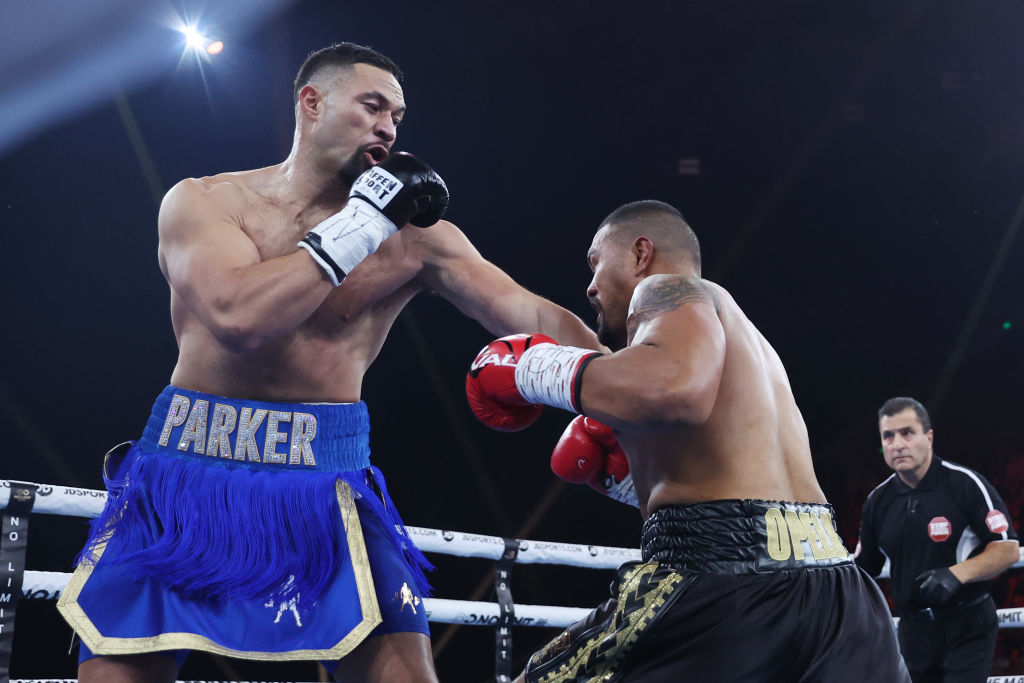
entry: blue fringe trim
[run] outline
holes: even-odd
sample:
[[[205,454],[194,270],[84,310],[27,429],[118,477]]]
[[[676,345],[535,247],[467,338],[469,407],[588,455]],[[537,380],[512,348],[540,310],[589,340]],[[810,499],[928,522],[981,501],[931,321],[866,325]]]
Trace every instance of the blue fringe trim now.
[[[313,604],[330,583],[347,549],[341,542],[343,527],[335,487],[340,478],[351,486],[360,516],[373,515],[382,519],[396,549],[402,552],[421,594],[429,595],[431,588],[424,573],[434,568],[405,533],[405,527],[384,486],[378,468],[345,472],[261,470],[244,467],[211,466],[201,461],[145,453],[133,445],[116,472],[106,476],[110,496],[102,513],[92,522],[89,540],[75,562],[95,564],[97,545],[107,540],[103,561],[123,565],[132,581],[157,581],[173,591],[204,600],[257,599],[279,590],[292,575],[297,589]],[[370,476],[379,487],[384,500],[373,491]]]

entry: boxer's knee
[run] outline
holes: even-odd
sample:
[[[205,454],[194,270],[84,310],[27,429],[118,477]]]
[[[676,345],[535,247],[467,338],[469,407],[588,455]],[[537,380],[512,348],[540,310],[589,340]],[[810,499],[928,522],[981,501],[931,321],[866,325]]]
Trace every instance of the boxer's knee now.
[[[399,632],[368,638],[348,655],[339,661],[334,671],[334,678],[341,683],[352,681],[364,681],[372,683],[437,683],[438,679],[434,669],[429,636],[421,633]]]
[[[79,664],[78,675],[80,683],[162,683],[175,681],[179,666],[173,656],[152,653],[148,654],[127,656],[99,656],[84,660]]]

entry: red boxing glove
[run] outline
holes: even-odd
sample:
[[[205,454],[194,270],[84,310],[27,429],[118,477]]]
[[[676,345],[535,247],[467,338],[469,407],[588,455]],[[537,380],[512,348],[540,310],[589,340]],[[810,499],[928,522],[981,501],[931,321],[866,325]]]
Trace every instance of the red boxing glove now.
[[[593,419],[578,415],[567,427],[553,450],[550,463],[553,472],[562,479],[575,483],[586,483],[599,492],[621,502],[638,507],[638,502],[629,471],[628,461],[611,428]]]
[[[483,348],[476,357],[466,378],[466,392],[469,405],[478,419],[490,428],[501,431],[518,431],[526,428],[538,419],[542,411],[542,406],[531,404],[523,398],[516,385],[515,372],[519,360],[527,349],[538,344],[555,344],[554,340],[542,334],[519,334],[498,339]]]

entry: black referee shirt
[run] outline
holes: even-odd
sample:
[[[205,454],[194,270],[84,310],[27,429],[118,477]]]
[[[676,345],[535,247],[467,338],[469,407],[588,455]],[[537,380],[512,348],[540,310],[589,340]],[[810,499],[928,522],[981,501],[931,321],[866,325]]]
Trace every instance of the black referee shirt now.
[[[1006,507],[998,494],[985,478],[968,468],[944,460],[933,454],[929,469],[916,488],[909,487],[894,473],[870,493],[862,509],[860,540],[861,551],[855,561],[872,576],[878,576],[887,556],[890,560],[891,591],[898,615],[926,607],[915,596],[914,578],[928,569],[951,566],[978,554],[992,541],[1018,539]],[[991,591],[992,581],[964,584],[950,602],[969,601]]]

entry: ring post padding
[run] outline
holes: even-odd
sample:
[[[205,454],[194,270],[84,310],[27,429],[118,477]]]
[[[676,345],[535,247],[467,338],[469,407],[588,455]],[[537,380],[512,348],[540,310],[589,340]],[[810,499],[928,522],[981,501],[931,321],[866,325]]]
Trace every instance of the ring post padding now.
[[[9,677],[16,609],[19,598],[21,597],[28,537],[29,516],[35,501],[36,485],[19,482],[11,482],[8,491],[8,498],[2,517],[2,536],[0,536],[0,683],[8,683]]]
[[[495,679],[497,683],[511,683],[511,655],[512,645],[511,628],[514,622],[515,610],[511,589],[511,575],[519,550],[520,540],[507,538],[504,541],[504,551],[497,563],[495,577],[495,588],[499,609],[499,618],[495,628],[496,645],[495,664]]]

